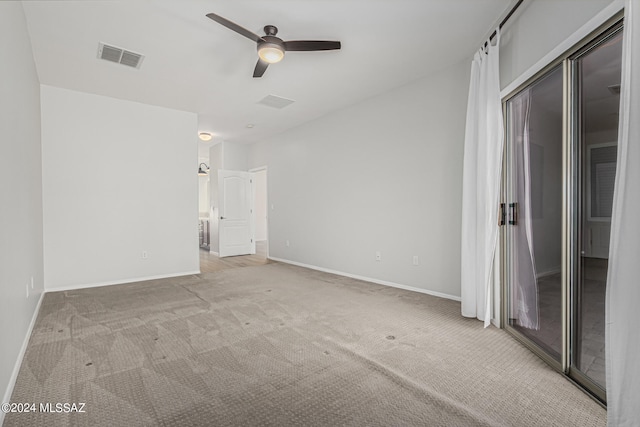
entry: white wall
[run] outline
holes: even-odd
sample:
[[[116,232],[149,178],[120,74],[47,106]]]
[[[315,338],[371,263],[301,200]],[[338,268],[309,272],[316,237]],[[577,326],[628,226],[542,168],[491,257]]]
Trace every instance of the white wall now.
[[[209,216],[210,197],[209,182],[209,175],[198,175],[198,188],[199,200],[198,204],[199,208],[199,216],[202,218],[208,218]],[[208,165],[210,163],[208,158],[200,157],[198,160],[198,168],[202,162]],[[194,170],[198,170],[197,168]]]
[[[209,218],[209,209],[210,203],[209,196],[210,192],[209,185],[210,182],[209,175],[204,176],[198,176],[199,200],[199,216],[202,218]]]
[[[209,152],[209,165],[212,171],[216,171],[223,168],[223,142],[220,142],[210,147]]]
[[[219,253],[219,197],[218,193],[219,191],[218,170],[212,170],[210,173],[210,204],[211,202],[210,211],[210,252],[217,254]]]
[[[223,151],[224,143],[220,142],[210,147],[209,155],[210,165],[209,179],[210,201],[210,252],[217,254],[219,253],[219,233],[218,229],[219,225],[219,216],[218,203],[219,199],[218,194],[218,170],[223,169],[224,158]]]
[[[252,145],[249,154],[249,168],[268,166],[269,223],[269,250],[272,257],[456,297],[460,296],[460,246],[462,159],[470,61],[465,61],[439,73],[303,125],[264,142]],[[419,256],[420,266],[411,265],[413,255]],[[382,261],[375,261],[376,250],[382,253]]]
[[[500,61],[501,87],[504,88],[576,31],[615,0],[528,0],[521,5],[514,16],[508,22],[503,30],[500,49]]]
[[[198,235],[198,181],[194,163],[197,158],[197,118],[195,114],[78,92],[43,85],[41,89],[42,102],[45,289],[52,290],[69,287],[82,287],[199,272]],[[147,251],[148,259],[142,259],[142,251]]]
[[[261,169],[263,170],[256,171],[253,178],[254,195],[255,239],[257,241],[262,241],[267,240],[267,213],[268,215],[267,206],[267,169]]]
[[[0,392],[3,402],[7,402],[20,361],[22,346],[26,341],[30,323],[43,290],[42,211],[42,196],[40,114],[40,88],[21,2],[0,2],[0,56],[2,63],[0,67],[0,193],[2,197],[0,204],[0,326]],[[31,290],[31,277],[35,286]],[[4,414],[0,412],[0,425]],[[30,294],[27,298],[27,286]]]
[[[227,170],[248,171],[247,160],[248,151],[247,146],[236,143],[232,143],[224,141],[223,143],[223,163],[222,168]]]
[[[248,150],[247,146],[237,143],[232,143],[225,141],[221,141],[210,147],[209,152],[209,160],[211,169],[215,172],[219,169],[246,171],[248,170],[247,163]]]

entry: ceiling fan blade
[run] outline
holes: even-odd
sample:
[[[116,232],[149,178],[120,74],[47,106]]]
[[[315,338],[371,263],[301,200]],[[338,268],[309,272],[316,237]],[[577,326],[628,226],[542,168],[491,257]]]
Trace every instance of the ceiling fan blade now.
[[[253,77],[255,78],[262,77],[262,76],[266,70],[269,64],[269,63],[260,59],[259,59],[254,70]]]
[[[206,16],[216,22],[256,42],[264,41],[262,37],[244,28],[239,25],[220,16],[213,13],[208,13]]]
[[[286,51],[313,51],[330,50],[334,50],[341,49],[341,41],[328,41],[306,40],[300,40],[298,41],[287,41],[283,43]]]

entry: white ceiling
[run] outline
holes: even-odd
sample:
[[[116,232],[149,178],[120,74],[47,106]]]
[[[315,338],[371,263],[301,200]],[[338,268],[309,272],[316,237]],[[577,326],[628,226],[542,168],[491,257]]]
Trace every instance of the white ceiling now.
[[[253,143],[313,119],[425,76],[471,56],[516,1],[509,0],[186,0],[64,1],[23,1],[40,81],[44,84],[198,113],[200,130],[215,134],[212,144],[221,140],[244,143]],[[342,41],[342,50],[321,52],[288,52],[282,62],[270,66],[262,78],[254,79],[252,75],[257,58],[255,43],[205,17],[211,11],[261,35],[266,23],[279,27],[278,36],[285,40],[321,39]],[[142,65],[137,69],[97,59],[99,41],[145,55]],[[270,94],[297,101],[283,109],[274,109],[257,103]]]

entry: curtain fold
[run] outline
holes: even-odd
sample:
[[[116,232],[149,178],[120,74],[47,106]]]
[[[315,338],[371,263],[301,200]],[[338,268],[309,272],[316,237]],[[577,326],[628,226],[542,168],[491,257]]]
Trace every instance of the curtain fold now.
[[[626,0],[624,22],[618,153],[612,216],[606,298],[606,370],[608,421],[609,427],[636,426],[640,425],[640,335],[638,328],[640,320],[640,206],[640,121],[640,0]]]
[[[493,46],[490,42],[475,54],[471,67],[471,73],[465,132],[463,174],[462,225],[461,260],[461,283],[462,315],[466,317],[475,317],[484,321],[485,327],[489,325],[493,309],[492,282],[492,268],[498,234],[498,209],[504,140],[499,78],[499,50],[500,32],[497,28]]]
[[[531,173],[529,128],[531,107],[531,89],[527,88],[510,101],[510,132],[509,139],[512,143],[512,161],[515,176],[510,177],[515,186],[515,199],[518,209],[518,226],[513,227],[512,253],[515,257],[512,264],[510,281],[512,288],[509,318],[516,319],[519,326],[531,329],[539,329],[539,319],[538,286],[534,255],[531,198]]]

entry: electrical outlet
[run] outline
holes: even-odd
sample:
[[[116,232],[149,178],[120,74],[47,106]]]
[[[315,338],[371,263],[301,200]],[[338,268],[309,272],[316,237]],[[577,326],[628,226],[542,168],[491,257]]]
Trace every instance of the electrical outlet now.
[[[142,251],[141,255],[142,259],[148,259],[148,252],[146,251]]]
[[[31,276],[31,280],[30,281],[31,285],[31,289],[34,289],[34,280],[33,276]]]
[[[290,241],[288,240],[286,240],[286,247],[290,247]]]
[[[377,261],[381,261],[381,253],[380,251],[376,251],[375,254],[375,260]]]
[[[27,283],[26,286],[26,297],[29,298],[29,283]]]
[[[413,255],[413,264],[414,266],[418,266],[419,264],[419,258],[416,254],[414,257]]]

